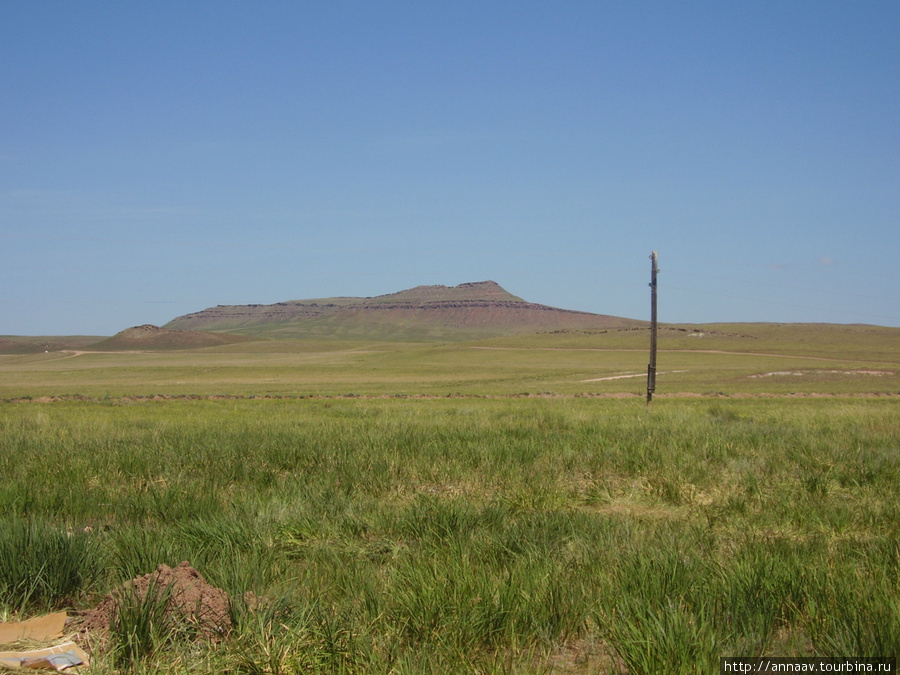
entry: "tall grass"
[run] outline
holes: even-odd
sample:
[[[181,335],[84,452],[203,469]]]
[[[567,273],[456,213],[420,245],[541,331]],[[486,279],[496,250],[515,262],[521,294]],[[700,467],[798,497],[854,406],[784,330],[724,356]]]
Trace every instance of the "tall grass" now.
[[[101,554],[95,542],[83,531],[71,531],[41,519],[6,517],[0,519],[0,598],[5,606],[14,611],[37,609],[54,609],[76,600],[89,589],[102,570]]]
[[[177,637],[181,628],[177,623],[170,610],[172,599],[172,587],[152,582],[142,595],[133,586],[129,586],[118,594],[118,602],[115,614],[111,619],[109,628],[110,652],[114,663],[119,666],[132,667],[153,656],[170,645]]]
[[[896,590],[900,577],[900,513],[893,497],[900,463],[896,401],[665,401],[648,417],[641,405],[628,401],[554,400],[379,400],[159,401],[124,406],[83,402],[0,406],[0,515],[9,532],[43,523],[70,545],[90,551],[74,589],[45,596],[37,604],[89,604],[85,590],[110,588],[123,580],[186,559],[231,595],[235,632],[214,651],[174,646],[149,657],[160,669],[250,673],[363,672],[709,672],[721,655],[896,655],[900,620]],[[0,603],[15,611],[34,605],[35,593],[4,581]],[[62,571],[74,552],[51,564]]]

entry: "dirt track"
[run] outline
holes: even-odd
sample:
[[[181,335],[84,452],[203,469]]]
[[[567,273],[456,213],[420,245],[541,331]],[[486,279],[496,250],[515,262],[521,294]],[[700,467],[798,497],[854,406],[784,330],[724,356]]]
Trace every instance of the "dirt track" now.
[[[760,352],[752,352],[705,349],[660,349],[658,353],[699,353],[744,356],[784,358],[814,360],[832,362],[846,362],[846,359],[839,359],[824,357],[784,354]],[[533,348],[472,346],[472,349],[511,351],[585,351],[608,352],[647,352],[647,349],[622,348]]]

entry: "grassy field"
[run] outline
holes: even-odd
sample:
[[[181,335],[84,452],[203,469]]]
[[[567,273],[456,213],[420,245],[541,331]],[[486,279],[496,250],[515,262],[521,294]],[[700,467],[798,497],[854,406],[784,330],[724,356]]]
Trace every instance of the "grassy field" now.
[[[644,372],[643,333],[545,335],[453,345],[271,342],[168,354],[45,354],[0,356],[0,613],[11,620],[57,607],[88,608],[110,589],[159,565],[188,560],[212,583],[229,592],[234,629],[215,647],[187,636],[177,627],[143,621],[140,606],[107,650],[97,653],[92,671],[278,673],[434,673],[440,672],[717,673],[720,655],[896,656],[900,650],[900,514],[894,493],[900,469],[900,397],[890,331],[869,334],[852,346],[813,330],[788,340],[711,328],[673,333],[661,345],[659,395],[650,416],[640,395],[644,379],[603,379]],[[265,600],[248,607],[247,590]]]
[[[648,330],[626,330],[601,333],[542,334],[458,343],[420,343],[304,340],[273,340],[186,351],[106,353],[71,351],[30,354],[0,354],[0,400],[34,397],[210,396],[411,395],[502,395],[537,394],[580,395],[609,394],[639,395],[644,390],[648,357]],[[727,325],[665,329],[660,336],[657,387],[659,396],[679,394],[900,394],[900,329],[859,326],[786,326]]]

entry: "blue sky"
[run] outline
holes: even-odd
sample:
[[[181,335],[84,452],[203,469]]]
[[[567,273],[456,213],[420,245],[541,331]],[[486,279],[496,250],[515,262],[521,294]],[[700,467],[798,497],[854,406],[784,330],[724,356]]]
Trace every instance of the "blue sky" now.
[[[267,303],[303,298],[380,295],[422,284],[453,284],[491,279],[528,301],[640,319],[649,317],[649,253],[659,250],[659,317],[664,322],[768,321],[900,324],[900,2],[890,1],[614,2],[128,2],[8,0],[0,12],[0,334],[107,334],[219,304]]]

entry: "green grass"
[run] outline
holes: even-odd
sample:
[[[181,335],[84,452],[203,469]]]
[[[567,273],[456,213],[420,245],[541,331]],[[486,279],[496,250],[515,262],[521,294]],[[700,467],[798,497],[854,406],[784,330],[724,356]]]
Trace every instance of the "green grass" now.
[[[48,520],[29,517],[13,517],[0,520],[0,596],[7,610],[15,611],[55,609],[73,601],[84,591],[90,588],[103,569],[103,562],[96,542],[83,531],[71,531],[62,526],[52,524]]]
[[[308,396],[496,396],[537,395],[545,396],[640,395],[645,391],[649,338],[647,329],[594,332],[548,333],[443,344],[438,342],[390,342],[371,340],[270,340],[183,351],[112,353],[72,351],[29,354],[0,354],[0,400],[58,397],[80,398],[251,396],[297,397]],[[736,324],[665,328],[659,338],[657,396],[662,398],[686,394],[712,396],[767,395],[895,395],[900,393],[900,353],[896,350],[900,329],[863,326]]]
[[[335,672],[714,672],[719,655],[897,655],[900,632],[900,516],[894,495],[900,468],[900,402],[893,398],[662,400],[648,417],[641,399],[439,397],[426,399],[378,398],[63,401],[0,404],[0,522],[6,562],[26,558],[34,545],[75,547],[45,560],[40,576],[77,567],[72,585],[39,598],[6,581],[0,599],[5,612],[25,614],[59,604],[82,607],[128,578],[187,559],[209,580],[231,593],[236,630],[216,648],[183,641],[172,642],[138,629],[124,656],[99,656],[98,670],[132,663],[137,670],[264,673]],[[268,600],[254,609],[242,599],[247,590]],[[133,627],[153,608],[137,606]]]
[[[171,615],[170,609],[172,586],[159,586],[152,582],[143,595],[139,594],[133,586],[119,592],[119,600],[116,612],[110,623],[108,652],[116,666],[132,667],[148,659],[167,647],[176,639],[179,629]]]
[[[552,348],[484,348],[490,344],[393,346],[359,345],[355,348],[249,353],[224,349],[142,354],[88,354],[66,357],[58,355],[0,356],[0,400],[52,397],[84,397],[92,399],[165,396],[197,397],[218,396],[396,396],[499,396],[540,395],[583,396],[621,394],[640,397],[646,386],[647,353],[643,350],[562,349]],[[769,394],[896,395],[900,390],[900,356],[892,362],[849,357],[842,360],[743,353],[661,352],[656,397],[664,398],[682,394],[735,396]]]

